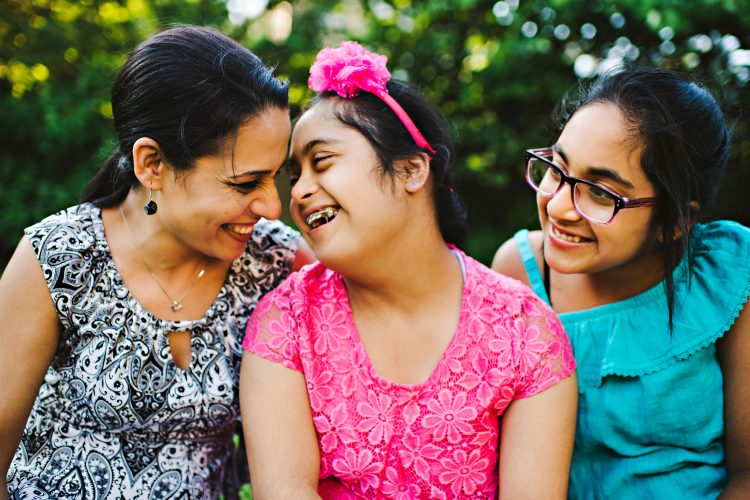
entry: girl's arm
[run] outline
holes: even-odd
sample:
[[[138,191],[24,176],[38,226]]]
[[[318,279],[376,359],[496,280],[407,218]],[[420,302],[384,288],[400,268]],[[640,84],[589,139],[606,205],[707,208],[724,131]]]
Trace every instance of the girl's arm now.
[[[746,304],[732,327],[718,343],[717,347],[724,378],[725,460],[729,480],[720,498],[727,499],[750,497],[750,307]]]
[[[7,498],[6,474],[18,446],[27,420],[40,386],[57,347],[61,326],[48,288],[38,261],[28,239],[24,236],[0,279],[0,441],[0,499]]]
[[[303,499],[320,498],[317,493],[320,459],[317,437],[307,393],[307,387],[303,374],[245,351],[242,363],[240,386],[240,401],[244,436],[246,441],[253,495],[254,499]]]
[[[502,416],[499,461],[499,497],[517,499],[566,499],[569,474],[574,439],[577,405],[577,378],[574,374],[536,395],[513,401]]]

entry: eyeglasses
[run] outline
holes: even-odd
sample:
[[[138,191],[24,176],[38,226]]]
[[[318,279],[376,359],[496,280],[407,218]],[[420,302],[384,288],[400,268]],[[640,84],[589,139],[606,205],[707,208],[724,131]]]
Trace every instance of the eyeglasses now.
[[[528,184],[538,193],[546,197],[552,197],[560,191],[565,183],[570,184],[572,202],[577,212],[583,217],[592,222],[600,224],[609,224],[621,209],[640,207],[650,205],[656,202],[657,198],[625,198],[600,185],[586,180],[568,176],[561,167],[552,162],[553,152],[552,148],[526,150],[526,179]]]

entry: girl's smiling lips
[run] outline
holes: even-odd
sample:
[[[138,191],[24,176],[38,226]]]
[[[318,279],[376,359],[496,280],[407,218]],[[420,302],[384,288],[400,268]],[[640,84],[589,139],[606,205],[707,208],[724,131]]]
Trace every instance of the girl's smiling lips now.
[[[593,240],[568,231],[562,229],[550,222],[550,229],[549,234],[551,243],[564,248],[576,247],[587,244],[592,242]]]
[[[310,207],[309,207],[302,212],[302,218],[311,229],[314,229],[329,222],[335,218],[338,212],[338,207],[334,205],[315,205]]]

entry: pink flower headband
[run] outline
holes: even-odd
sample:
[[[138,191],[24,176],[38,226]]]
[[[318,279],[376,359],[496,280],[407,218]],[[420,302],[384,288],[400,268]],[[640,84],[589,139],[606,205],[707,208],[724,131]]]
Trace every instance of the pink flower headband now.
[[[417,127],[405,111],[389,94],[385,85],[392,76],[386,67],[387,57],[383,55],[370,52],[356,42],[350,41],[343,41],[338,48],[324,48],[318,54],[315,62],[310,69],[308,84],[311,89],[319,93],[330,91],[334,91],[343,98],[351,98],[357,96],[360,90],[372,93],[382,100],[398,117],[419,147],[426,149],[434,154],[435,150],[430,146]]]

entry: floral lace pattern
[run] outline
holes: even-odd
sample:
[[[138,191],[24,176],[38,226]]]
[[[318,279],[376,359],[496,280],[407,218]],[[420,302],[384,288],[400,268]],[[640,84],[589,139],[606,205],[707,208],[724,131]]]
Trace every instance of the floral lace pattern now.
[[[431,376],[422,384],[404,385],[381,378],[372,366],[357,332],[342,277],[318,263],[297,272],[260,301],[250,321],[243,346],[251,352],[304,374],[321,453],[321,493],[326,498],[489,498],[497,494],[499,419],[511,401],[541,392],[574,372],[575,364],[567,337],[554,313],[524,285],[493,272],[462,254],[466,267],[461,313],[455,334]]]
[[[234,447],[232,438],[239,420],[238,382],[242,338],[248,316],[261,296],[288,275],[299,235],[278,222],[259,221],[245,254],[234,261],[222,289],[203,319],[192,321],[168,321],[157,318],[141,307],[125,286],[110,256],[99,209],[90,204],[82,204],[50,217],[25,231],[37,254],[63,327],[57,352],[43,382],[8,474],[10,498],[120,499],[125,498],[218,498],[223,491],[231,499],[237,472],[232,466]],[[192,331],[192,359],[188,370],[178,369],[172,359],[167,336],[170,331]]]

